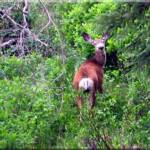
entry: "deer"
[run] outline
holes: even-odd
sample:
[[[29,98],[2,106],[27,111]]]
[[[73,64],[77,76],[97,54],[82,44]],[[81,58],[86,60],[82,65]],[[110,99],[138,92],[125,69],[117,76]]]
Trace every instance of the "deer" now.
[[[86,42],[88,42],[94,46],[95,47],[95,51],[94,56],[86,60],[81,65],[75,74],[73,79],[73,83],[72,83],[74,88],[78,93],[76,100],[77,107],[80,109],[82,108],[83,100],[82,96],[80,91],[84,92],[88,92],[90,94],[89,99],[89,105],[91,110],[95,105],[96,100],[96,96],[97,90],[99,93],[103,93],[103,83],[104,69],[106,62],[106,53],[105,49],[106,41],[108,40],[109,36],[109,35],[107,32],[103,34],[101,38],[93,40],[90,35],[86,33],[84,33],[82,34],[83,38]]]

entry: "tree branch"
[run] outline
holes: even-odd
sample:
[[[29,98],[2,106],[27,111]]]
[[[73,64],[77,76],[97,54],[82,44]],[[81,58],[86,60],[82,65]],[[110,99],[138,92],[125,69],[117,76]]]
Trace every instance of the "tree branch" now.
[[[27,18],[29,7],[28,0],[24,0],[23,14],[23,24],[24,28],[28,27]]]
[[[25,55],[26,45],[25,41],[26,42],[28,38],[32,39],[37,42],[46,47],[48,46],[48,44],[44,42],[40,39],[39,39],[38,35],[37,35],[30,30],[29,27],[28,19],[27,19],[29,12],[29,0],[23,0],[22,15],[23,19],[22,20],[22,24],[20,23],[18,23],[12,18],[11,13],[13,7],[10,7],[6,9],[0,9],[0,16],[3,20],[3,18],[7,19],[4,21],[7,21],[11,23],[14,27],[12,29],[10,33],[14,30],[19,31],[15,33],[15,37],[17,37],[17,39],[10,37],[10,40],[1,44],[0,43],[0,47],[3,47],[8,46],[12,44],[16,41],[16,46],[20,52],[19,51],[19,55]],[[48,23],[42,28],[40,32],[41,32],[49,25],[51,21],[51,17],[49,13],[47,7],[46,9],[45,5],[41,5],[43,6],[46,13],[48,17]]]
[[[15,39],[12,39],[8,41],[1,44],[0,43],[0,48],[6,47],[6,46],[10,45],[16,41]]]
[[[6,18],[8,20],[16,27],[19,26],[17,27],[23,28],[23,26],[19,24],[13,19],[12,19],[8,13],[8,11],[6,10],[0,10],[0,11],[2,18]],[[11,10],[10,8],[9,11]]]
[[[51,22],[51,16],[48,10],[44,4],[43,4],[41,0],[39,0],[39,1],[43,7],[46,14],[48,18],[48,21],[46,25],[42,27],[42,28],[39,33],[43,32],[49,25]]]
[[[57,29],[57,25],[56,25],[48,11],[48,10],[44,4],[41,0],[39,0],[47,14],[50,22],[54,25],[56,32],[57,32],[60,43],[61,47],[60,48],[62,57],[62,61],[63,65],[65,62],[65,58],[64,45],[62,41],[60,33],[58,27]]]

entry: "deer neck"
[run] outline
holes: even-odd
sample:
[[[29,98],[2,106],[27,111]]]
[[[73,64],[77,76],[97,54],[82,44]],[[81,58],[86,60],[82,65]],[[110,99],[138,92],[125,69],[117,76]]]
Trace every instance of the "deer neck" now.
[[[98,50],[96,50],[95,53],[94,58],[98,64],[101,64],[99,65],[104,66],[106,62],[106,53],[104,49],[104,51]]]

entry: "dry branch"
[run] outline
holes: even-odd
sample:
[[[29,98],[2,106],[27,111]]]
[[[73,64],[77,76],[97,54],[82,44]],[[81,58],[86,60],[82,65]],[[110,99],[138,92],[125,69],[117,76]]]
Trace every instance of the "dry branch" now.
[[[38,38],[38,34],[37,36],[36,34],[31,32],[30,30],[29,32],[32,36],[33,39],[38,42],[47,47],[48,45],[48,44],[42,41]]]
[[[1,44],[0,45],[1,49],[3,46],[3,48],[9,45],[9,46],[15,42],[16,40],[16,46],[20,51],[19,55],[24,55],[25,53],[25,49],[30,50],[27,47],[25,41],[26,43],[27,39],[33,39],[33,40],[38,42],[42,45],[46,47],[48,47],[48,44],[44,42],[40,39],[39,39],[38,35],[37,35],[30,30],[29,28],[29,24],[27,19],[29,12],[29,0],[24,0],[23,2],[22,15],[23,19],[22,21],[22,25],[21,23],[17,23],[11,16],[12,12],[11,12],[13,7],[8,7],[10,8],[0,10],[0,16],[3,20],[4,18],[14,26],[13,30],[17,30],[18,32],[19,33],[15,33],[17,38],[15,41],[15,39],[10,37],[10,40]],[[43,6],[46,13],[48,17],[48,23],[42,28],[41,33],[50,23],[50,14],[48,12],[47,8]]]
[[[27,16],[29,12],[28,13],[29,7],[28,0],[24,0],[23,14],[23,26],[24,28],[28,27],[27,18]]]
[[[16,41],[15,39],[11,39],[11,40],[5,42],[1,44],[0,43],[0,48],[6,47],[6,46],[10,45]]]
[[[11,18],[10,16],[7,12],[6,10],[0,10],[1,18],[5,18],[10,22],[16,27],[19,26],[17,27],[23,28],[23,26],[19,24],[13,19],[12,20],[12,16]]]
[[[42,6],[47,14],[49,21],[50,22],[52,23],[55,28],[56,32],[57,32],[61,47],[60,50],[61,50],[62,60],[63,64],[65,64],[65,59],[66,55],[65,57],[64,45],[63,42],[61,38],[61,35],[57,26],[53,20],[48,10],[44,4],[41,0],[38,1],[42,4]],[[48,25],[47,24],[47,26],[48,26]],[[43,28],[44,28],[44,27],[43,26]],[[41,30],[42,30],[42,29],[41,28]]]
[[[42,28],[39,33],[43,32],[50,24],[52,19],[51,20],[51,16],[48,10],[45,5],[40,1],[42,0],[39,0],[44,9],[45,12],[48,18],[48,21],[46,25],[42,27]]]

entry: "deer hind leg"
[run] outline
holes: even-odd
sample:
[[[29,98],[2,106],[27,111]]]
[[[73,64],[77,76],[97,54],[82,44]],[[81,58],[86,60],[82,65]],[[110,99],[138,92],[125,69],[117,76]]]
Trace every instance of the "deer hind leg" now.
[[[103,93],[104,89],[103,90],[102,84],[98,89],[99,94],[100,93]]]
[[[92,109],[95,105],[96,99],[96,95],[95,90],[92,90],[90,93],[90,97],[89,101],[90,109]]]
[[[76,103],[78,108],[79,108],[79,119],[81,123],[83,119],[82,118],[82,114],[81,110],[83,102],[83,100],[82,96],[79,95],[76,99]]]
[[[79,95],[76,99],[76,103],[78,108],[81,109],[83,102],[83,98],[80,96]]]

